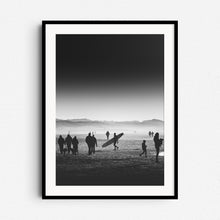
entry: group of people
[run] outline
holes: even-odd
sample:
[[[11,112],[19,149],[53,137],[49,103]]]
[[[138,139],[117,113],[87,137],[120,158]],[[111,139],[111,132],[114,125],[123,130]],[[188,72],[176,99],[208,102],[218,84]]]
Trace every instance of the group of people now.
[[[153,138],[154,142],[156,151],[156,162],[158,162],[158,158],[160,150],[160,148],[163,142],[163,139],[159,138],[159,133],[156,133],[154,136],[154,140]],[[147,149],[146,140],[143,140],[142,145],[142,153],[140,155],[141,157],[144,153],[145,157],[147,157]]]
[[[86,144],[87,142],[88,148],[88,155],[95,154],[95,147],[97,147],[97,140],[94,135],[94,133],[91,137],[91,133],[89,133],[85,140]]]
[[[60,135],[57,142],[58,142],[60,153],[65,155],[67,151],[69,155],[71,151],[74,155],[78,154],[78,145],[79,143],[76,136],[75,135],[73,139],[70,135],[69,133],[65,139]],[[91,135],[91,131],[85,139],[86,144],[87,142],[88,148],[88,155],[95,154],[95,147],[97,147],[97,139],[96,139],[94,134]],[[116,138],[116,133],[114,133],[114,141],[113,146],[114,144],[114,150],[118,149],[118,146],[115,144],[118,143],[117,136]],[[109,131],[106,132],[107,139],[109,139],[109,135],[110,135]]]
[[[61,134],[58,139],[58,144],[60,149],[60,153],[65,155],[66,151],[70,154],[71,150],[74,155],[78,154],[78,145],[79,143],[76,136],[73,137],[75,138],[72,138],[69,133],[65,139],[64,139]],[[94,133],[92,136],[90,132],[86,138],[85,139],[86,144],[87,142],[88,148],[88,155],[95,154],[95,147],[97,147],[97,140],[94,135]],[[155,146],[156,152],[156,162],[158,162],[158,158],[160,150],[160,148],[163,142],[163,139],[159,138],[159,133],[156,133],[153,138]],[[144,153],[145,157],[147,157],[147,149],[146,140],[143,140],[142,145],[142,152],[140,155],[141,157]],[[114,133],[114,137],[113,142],[114,150],[118,150],[119,148],[116,144],[118,143],[118,139],[116,133]],[[106,132],[107,139],[108,141],[110,135],[109,131]],[[154,134],[154,132],[149,132],[149,136]],[[63,148],[66,144],[67,148]]]
[[[153,131],[149,131],[148,135],[149,133],[149,137],[154,137],[154,132]]]
[[[65,155],[66,151],[67,151],[69,155],[71,151],[74,155],[78,154],[78,145],[79,143],[76,136],[75,135],[73,139],[70,135],[69,133],[65,139],[64,139],[61,134],[58,139],[58,144],[60,149],[60,153]],[[67,149],[63,147],[66,145],[67,147]],[[73,147],[73,148],[71,147],[72,145]]]

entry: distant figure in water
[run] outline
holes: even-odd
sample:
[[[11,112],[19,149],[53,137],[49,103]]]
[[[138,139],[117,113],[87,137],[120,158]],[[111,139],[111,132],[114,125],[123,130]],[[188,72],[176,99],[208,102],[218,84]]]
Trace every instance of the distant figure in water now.
[[[76,136],[74,136],[74,138],[72,140],[73,149],[73,153],[74,155],[78,154],[78,145],[79,143]]]
[[[92,151],[91,153],[92,147],[92,142],[93,142],[92,138],[91,133],[89,133],[85,140],[88,146],[88,155],[91,155]]]
[[[149,137],[151,137],[151,131],[149,131]]]
[[[68,154],[70,154],[72,141],[72,137],[68,134],[65,140],[65,142],[67,146]]]
[[[59,150],[60,148],[60,153],[63,154],[63,149],[65,141],[63,137],[60,135],[58,140]]]
[[[97,140],[94,135],[93,133],[92,139],[90,140],[92,140],[91,143],[91,154],[95,154],[95,147],[97,147]]]
[[[162,144],[163,139],[159,139],[159,133],[156,133],[154,137],[154,141],[156,150],[156,162],[158,162],[158,159],[160,148]]]
[[[151,134],[153,138],[154,135],[154,132],[152,130]]]
[[[120,148],[115,144],[118,143],[118,139],[116,133],[114,133],[114,141],[113,146],[114,144],[114,150],[115,150]]]
[[[107,140],[109,140],[109,138],[110,132],[108,130],[106,133]]]
[[[143,151],[140,155],[141,157],[144,153],[146,158],[147,156],[147,149],[146,140],[143,140],[142,145],[142,149]]]

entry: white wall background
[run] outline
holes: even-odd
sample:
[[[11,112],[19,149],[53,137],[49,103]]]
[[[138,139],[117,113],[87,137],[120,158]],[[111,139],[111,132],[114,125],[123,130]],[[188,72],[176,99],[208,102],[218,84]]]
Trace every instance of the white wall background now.
[[[0,2],[0,137],[1,145],[0,168],[0,219],[4,220],[11,219],[54,219],[97,219],[147,219],[156,220],[167,219],[171,220],[178,219],[220,219],[220,143],[219,138],[220,130],[220,3],[216,0],[187,0],[183,1],[169,0],[138,0],[134,1],[118,0],[105,1],[73,0],[9,0]],[[41,113],[41,31],[40,27],[42,19],[86,19],[179,19],[179,200],[175,201],[54,201],[41,201]]]

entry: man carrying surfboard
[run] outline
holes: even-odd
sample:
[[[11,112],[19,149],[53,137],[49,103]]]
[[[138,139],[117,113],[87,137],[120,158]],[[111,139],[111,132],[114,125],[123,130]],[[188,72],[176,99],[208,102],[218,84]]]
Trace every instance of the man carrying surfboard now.
[[[114,138],[112,138],[106,142],[102,145],[103,148],[109,146],[113,144],[113,145],[117,147],[116,144],[117,142],[118,144],[118,140],[125,134],[123,133],[119,133],[121,134],[116,135],[116,132],[113,137]]]
[[[118,138],[115,132],[114,135],[114,140],[113,144],[114,146],[114,150],[118,150],[120,148],[115,144],[118,143]]]

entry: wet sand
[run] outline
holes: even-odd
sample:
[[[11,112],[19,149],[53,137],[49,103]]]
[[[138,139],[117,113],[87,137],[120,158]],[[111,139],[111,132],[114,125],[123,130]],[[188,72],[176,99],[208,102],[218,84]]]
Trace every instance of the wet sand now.
[[[56,184],[59,185],[164,185],[164,162],[163,151],[159,157],[159,163],[155,163],[155,151],[152,146],[148,148],[148,155],[146,158],[143,154],[140,158],[139,154],[142,152],[140,147],[132,149],[121,148],[117,151],[113,151],[113,145],[106,148],[101,148],[100,146],[96,148],[96,155],[88,155],[85,149],[82,151],[79,150],[79,155],[66,154],[65,156],[57,152],[56,157]]]

